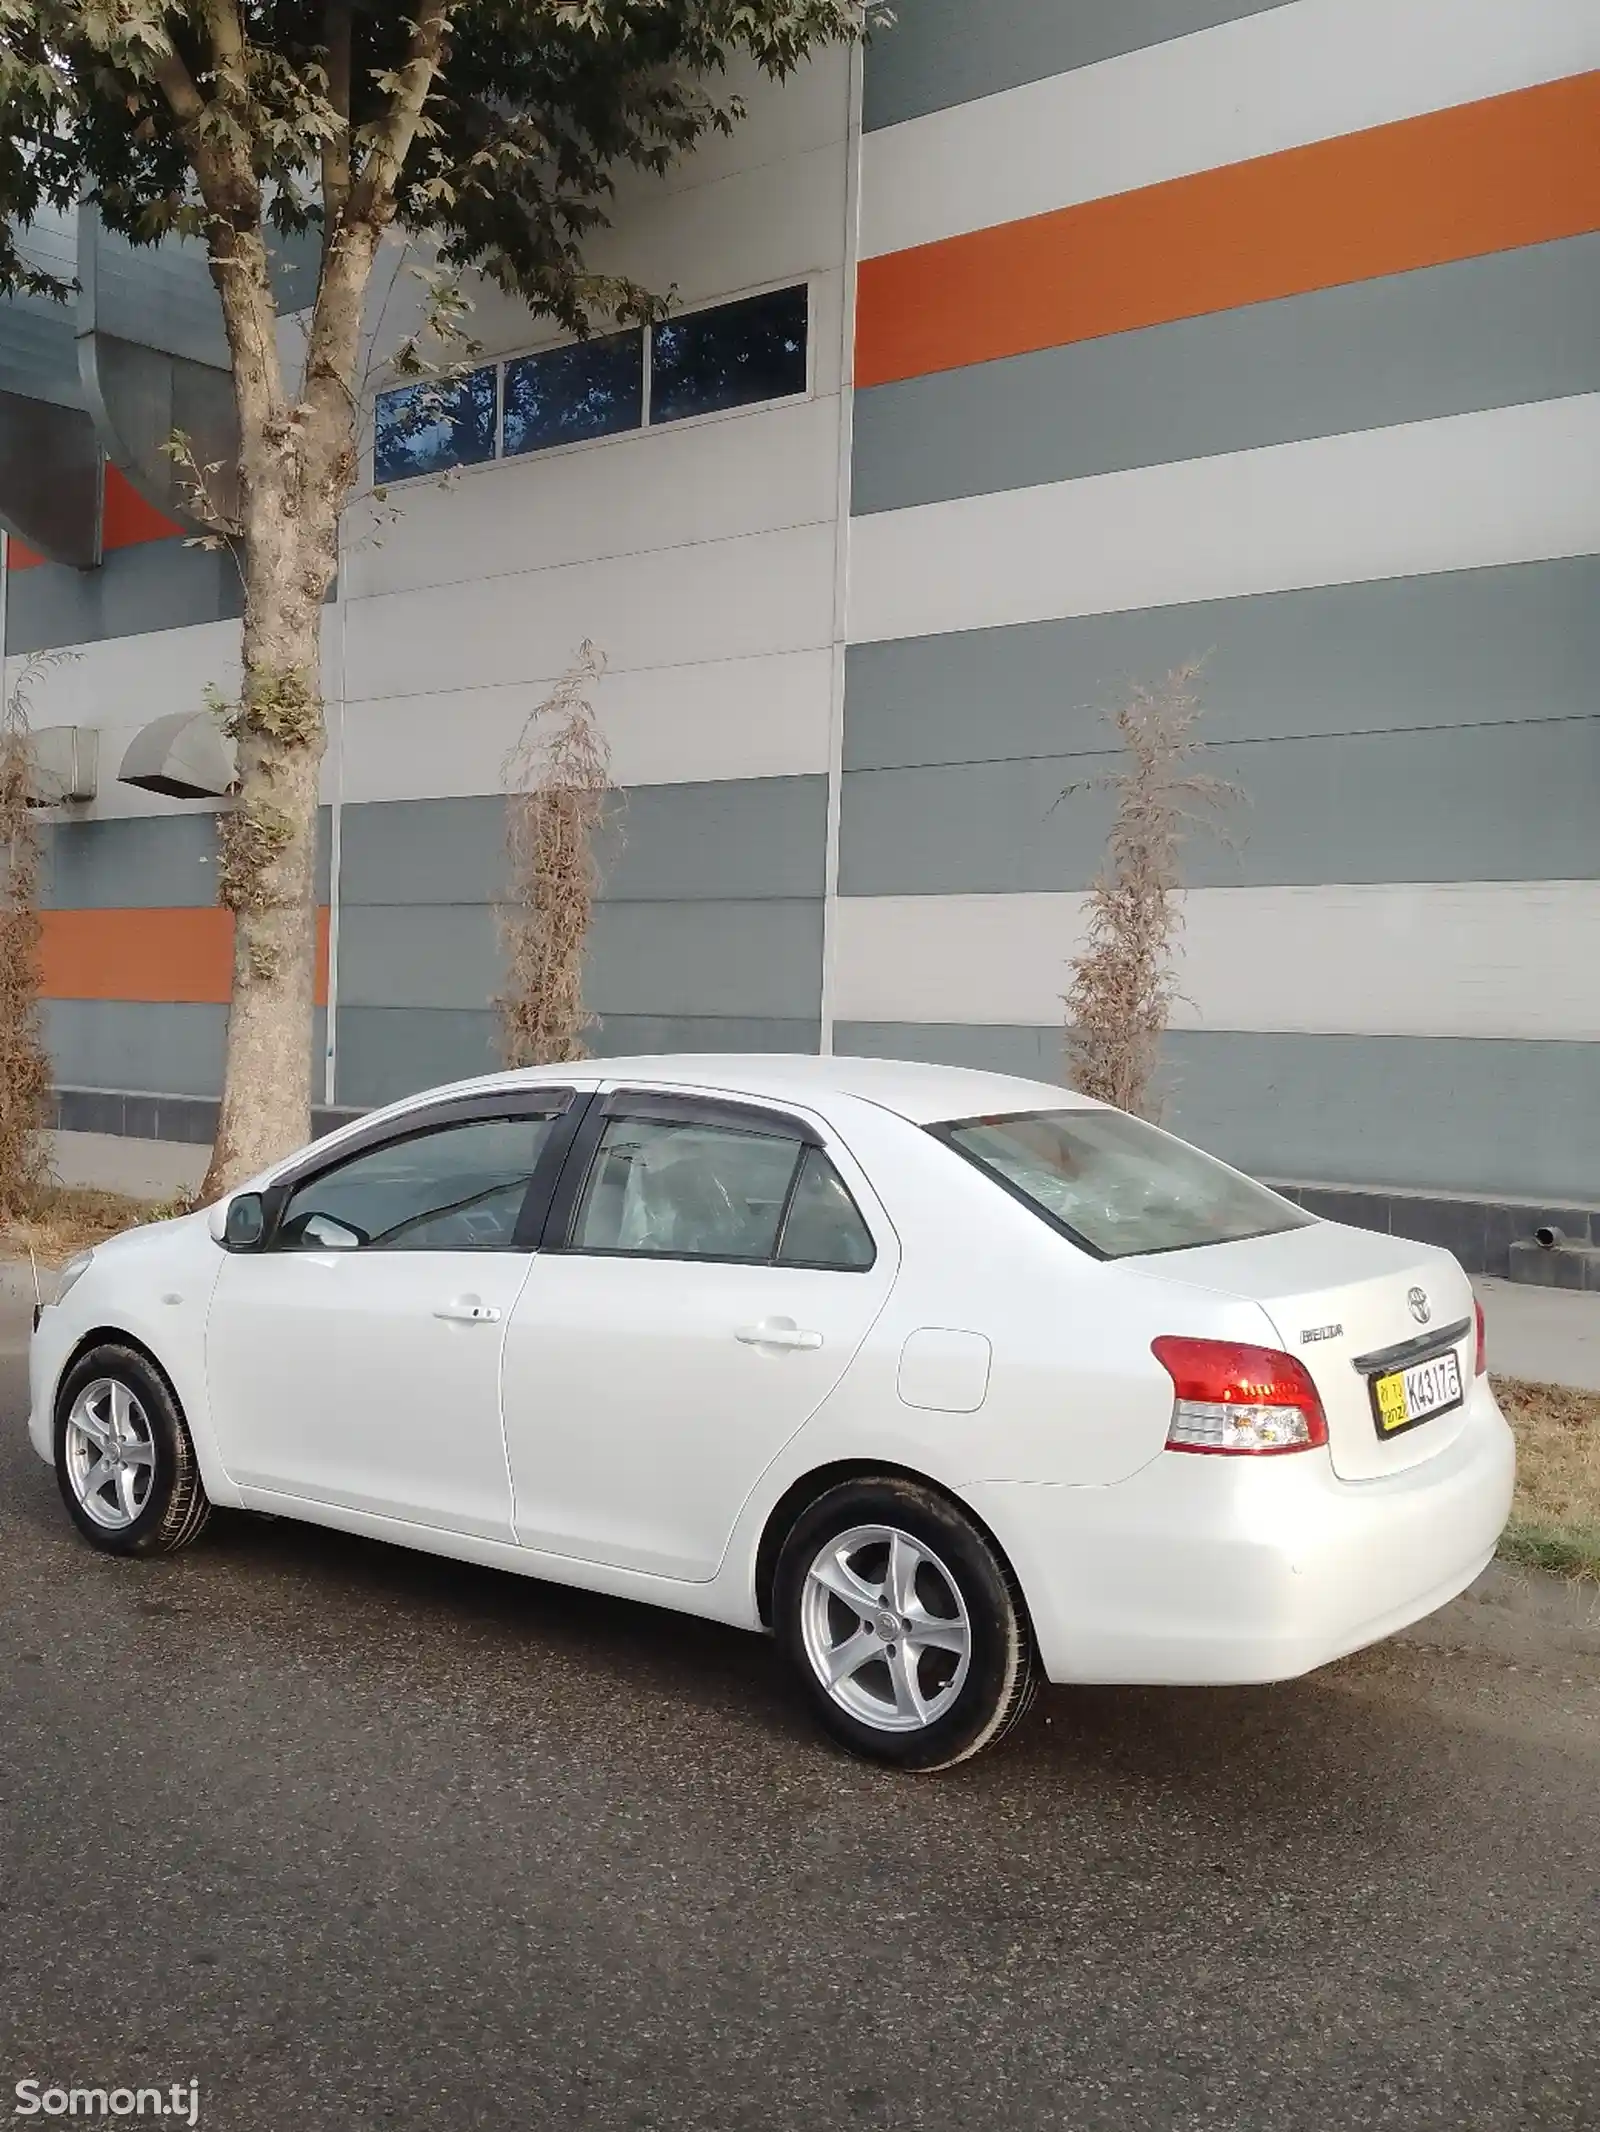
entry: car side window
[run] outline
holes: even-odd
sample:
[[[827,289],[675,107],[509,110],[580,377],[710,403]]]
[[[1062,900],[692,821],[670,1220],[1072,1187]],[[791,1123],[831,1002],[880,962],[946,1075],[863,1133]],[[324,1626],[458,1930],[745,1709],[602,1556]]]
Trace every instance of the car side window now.
[[[712,1124],[620,1116],[608,1119],[586,1181],[573,1232],[572,1248],[583,1251],[762,1262],[772,1260],[803,1146],[796,1138]]]
[[[779,1263],[863,1271],[874,1263],[876,1252],[872,1236],[845,1183],[821,1149],[813,1147],[807,1151],[784,1224],[778,1254]]]
[[[371,1149],[295,1188],[285,1205],[271,1244],[277,1250],[378,1249],[416,1251],[509,1250],[536,1162],[553,1123],[549,1117],[483,1119],[442,1126]]]

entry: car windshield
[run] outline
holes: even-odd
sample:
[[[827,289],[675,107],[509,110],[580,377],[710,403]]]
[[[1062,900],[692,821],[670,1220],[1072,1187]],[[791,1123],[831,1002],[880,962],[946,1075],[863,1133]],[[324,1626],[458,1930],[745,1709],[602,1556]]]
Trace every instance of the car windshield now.
[[[1101,1256],[1112,1258],[1178,1250],[1286,1231],[1313,1219],[1275,1193],[1140,1120],[1115,1110],[1083,1108],[964,1120],[931,1129],[1017,1196]]]

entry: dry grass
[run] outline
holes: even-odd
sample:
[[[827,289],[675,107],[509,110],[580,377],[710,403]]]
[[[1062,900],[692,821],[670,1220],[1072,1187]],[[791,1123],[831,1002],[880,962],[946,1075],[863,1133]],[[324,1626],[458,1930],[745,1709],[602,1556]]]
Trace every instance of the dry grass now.
[[[598,880],[595,840],[614,797],[608,749],[589,699],[604,669],[603,656],[586,640],[574,665],[533,713],[506,762],[508,895],[497,916],[507,967],[507,989],[496,999],[503,1061],[510,1068],[585,1058],[584,1036],[594,1019],[583,1001],[584,959]]]
[[[1070,1080],[1080,1091],[1139,1116],[1157,1119],[1163,1106],[1156,1082],[1161,1040],[1178,993],[1175,967],[1182,948],[1181,861],[1185,844],[1196,828],[1222,833],[1225,808],[1243,796],[1238,788],[1192,768],[1199,749],[1198,663],[1172,671],[1158,689],[1136,688],[1113,719],[1124,749],[1124,766],[1062,794],[1097,788],[1113,795],[1115,812],[1103,863],[1089,895],[1084,944],[1071,964],[1071,982],[1063,1000],[1066,1058]]]
[[[0,1224],[0,1256],[26,1258],[31,1250],[41,1265],[57,1266],[74,1255],[132,1227],[171,1218],[191,1211],[192,1203],[187,1197],[159,1202],[106,1191],[56,1186],[43,1188],[32,1201],[26,1213]]]
[[[1496,1377],[1496,1394],[1518,1441],[1518,1480],[1511,1521],[1500,1549],[1506,1559],[1576,1577],[1600,1580],[1600,1393]]]
[[[0,710],[0,1218],[29,1206],[47,1186],[51,1067],[44,1043],[39,988],[41,838],[34,808],[30,805],[34,760],[30,713],[32,691],[58,655],[31,656]]]

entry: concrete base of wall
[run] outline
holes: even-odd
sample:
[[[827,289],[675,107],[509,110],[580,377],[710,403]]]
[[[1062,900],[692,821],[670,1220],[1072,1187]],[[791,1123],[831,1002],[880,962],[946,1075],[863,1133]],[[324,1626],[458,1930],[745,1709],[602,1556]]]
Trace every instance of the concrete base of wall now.
[[[215,1137],[218,1109],[217,1101],[200,1097],[81,1088],[62,1088],[56,1091],[54,1125],[61,1132],[210,1146]],[[317,1107],[312,1111],[312,1137],[318,1137],[361,1115],[360,1109]]]
[[[1530,1253],[1539,1253],[1534,1234],[1541,1226],[1559,1230],[1568,1245],[1583,1249],[1600,1245],[1600,1209],[1520,1200],[1490,1200],[1389,1189],[1274,1182],[1277,1189],[1323,1218],[1450,1249],[1468,1272],[1502,1279],[1529,1280]],[[1578,1282],[1541,1282],[1541,1285],[1579,1286]]]

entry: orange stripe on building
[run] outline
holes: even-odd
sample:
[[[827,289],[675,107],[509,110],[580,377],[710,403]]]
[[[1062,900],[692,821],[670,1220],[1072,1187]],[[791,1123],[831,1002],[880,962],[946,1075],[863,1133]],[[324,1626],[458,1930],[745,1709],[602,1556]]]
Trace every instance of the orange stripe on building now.
[[[193,908],[53,909],[42,914],[41,989],[47,999],[171,1003],[228,1003],[232,989],[233,919],[231,912],[214,906]],[[319,911],[317,1004],[327,1004],[328,911]]]
[[[102,550],[106,552],[125,547],[179,536],[183,529],[146,501],[116,466],[107,462],[105,472],[102,524]]]
[[[860,266],[856,380],[869,386],[1576,235],[1600,229],[1600,71],[871,259]]]
[[[104,469],[101,541],[103,553],[129,546],[179,537],[183,529],[146,501],[118,468],[108,462]],[[48,560],[14,535],[7,544],[8,567],[13,570],[33,569]]]

